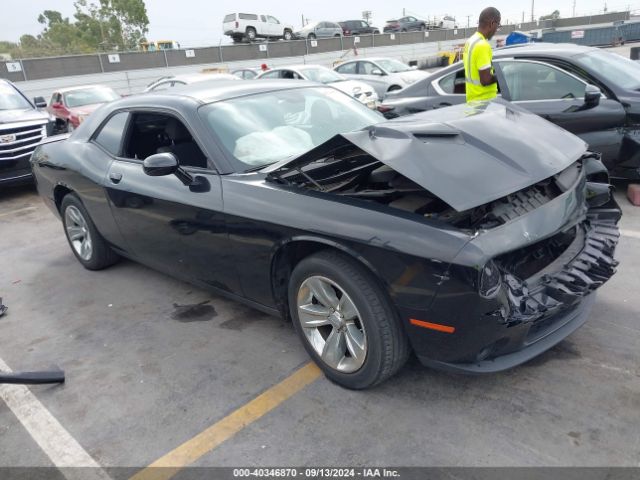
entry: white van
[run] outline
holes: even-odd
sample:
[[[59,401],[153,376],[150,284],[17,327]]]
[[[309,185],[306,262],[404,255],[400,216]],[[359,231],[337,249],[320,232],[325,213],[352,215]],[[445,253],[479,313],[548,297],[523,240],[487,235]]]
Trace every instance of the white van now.
[[[225,35],[231,36],[234,42],[240,42],[245,39],[250,42],[259,38],[270,39],[280,39],[291,40],[293,36],[293,27],[290,25],[284,25],[277,19],[270,15],[246,13],[232,13],[225,16],[223,22],[223,30]]]

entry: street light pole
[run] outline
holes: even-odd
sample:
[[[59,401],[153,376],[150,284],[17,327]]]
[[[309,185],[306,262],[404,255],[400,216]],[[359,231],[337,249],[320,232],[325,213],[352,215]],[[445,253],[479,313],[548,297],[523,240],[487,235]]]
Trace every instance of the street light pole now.
[[[534,6],[535,0],[532,0],[531,7],[531,22],[534,22],[535,20],[534,10]]]

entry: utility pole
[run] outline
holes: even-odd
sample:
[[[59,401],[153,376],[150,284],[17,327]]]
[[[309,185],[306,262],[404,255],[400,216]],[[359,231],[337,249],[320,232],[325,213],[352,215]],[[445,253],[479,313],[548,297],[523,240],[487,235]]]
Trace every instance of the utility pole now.
[[[304,29],[305,23],[304,18],[304,14],[301,15],[301,19],[302,23],[301,25]]]
[[[576,0],[574,0],[573,3],[573,12],[572,16],[575,17],[576,17]]]
[[[403,11],[402,15],[403,17],[407,15],[405,13],[405,9],[403,6]]]
[[[523,11],[522,14],[522,19],[521,23],[525,23],[525,11]]]
[[[535,21],[534,10],[534,6],[535,0],[532,0],[531,7],[531,22],[533,22]]]
[[[470,19],[471,15],[467,15],[466,18],[467,16],[467,28],[471,27],[470,26]]]

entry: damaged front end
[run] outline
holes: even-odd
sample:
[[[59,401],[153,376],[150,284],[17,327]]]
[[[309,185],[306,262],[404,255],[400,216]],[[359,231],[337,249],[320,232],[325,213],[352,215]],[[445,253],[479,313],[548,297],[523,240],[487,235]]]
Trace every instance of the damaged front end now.
[[[611,194],[608,172],[597,154],[591,153],[583,141],[554,125],[511,105],[493,102],[483,107],[482,114],[468,112],[464,106],[445,109],[444,113],[410,116],[359,132],[340,135],[296,159],[266,169],[267,181],[293,188],[349,199],[349,203],[365,202],[390,215],[405,216],[441,229],[465,234],[469,241],[449,258],[434,258],[450,265],[444,275],[440,275],[437,292],[429,306],[397,305],[415,352],[423,363],[450,370],[482,373],[499,371],[523,363],[558,343],[587,320],[595,291],[615,273],[617,262],[613,257],[619,236],[617,224],[622,214]],[[421,324],[445,326],[438,332],[422,328]],[[436,115],[445,116],[445,123],[432,122]]]

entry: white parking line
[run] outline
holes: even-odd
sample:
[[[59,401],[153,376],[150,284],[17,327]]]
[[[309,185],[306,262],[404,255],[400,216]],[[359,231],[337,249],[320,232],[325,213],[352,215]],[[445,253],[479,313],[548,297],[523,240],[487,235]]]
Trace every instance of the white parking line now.
[[[632,238],[640,239],[640,233],[639,231],[629,230],[624,230],[624,229],[620,231],[621,235],[624,236]]]
[[[62,469],[61,473],[70,480],[89,479],[111,480],[110,478],[99,465],[43,405],[28,388],[22,385],[0,385],[0,396],[35,441],[50,459],[55,466]],[[0,357],[0,370],[7,372],[12,371]],[[79,469],[67,467],[91,467]]]
[[[0,213],[0,217],[13,215],[19,213],[24,212],[37,210],[37,208],[35,207],[27,207],[19,209],[3,213]]]

